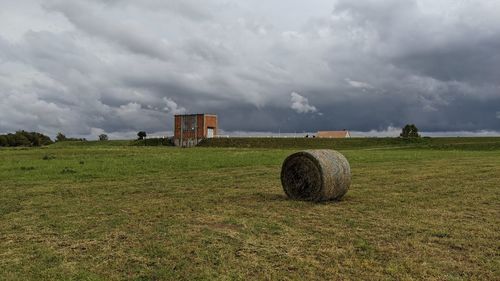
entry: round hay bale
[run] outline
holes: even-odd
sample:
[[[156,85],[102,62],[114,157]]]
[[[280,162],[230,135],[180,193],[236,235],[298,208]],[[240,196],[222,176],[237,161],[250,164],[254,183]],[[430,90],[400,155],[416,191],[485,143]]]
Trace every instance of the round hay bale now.
[[[281,177],[282,187],[289,198],[310,201],[316,201],[339,200],[347,191],[351,182],[351,175],[349,163],[345,157],[337,151],[331,150],[305,150],[291,155],[286,158],[282,166]]]

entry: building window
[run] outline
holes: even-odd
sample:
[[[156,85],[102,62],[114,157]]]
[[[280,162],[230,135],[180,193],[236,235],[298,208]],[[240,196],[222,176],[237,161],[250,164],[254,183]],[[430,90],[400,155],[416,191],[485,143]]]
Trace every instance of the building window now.
[[[186,132],[195,131],[196,127],[196,116],[184,116],[183,121],[183,131]]]

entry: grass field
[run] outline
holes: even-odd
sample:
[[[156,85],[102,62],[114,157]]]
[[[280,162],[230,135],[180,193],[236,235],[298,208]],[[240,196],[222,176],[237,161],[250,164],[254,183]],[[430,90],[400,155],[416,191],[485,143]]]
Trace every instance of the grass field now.
[[[327,280],[500,280],[500,138],[461,139],[433,140],[424,144],[376,143],[380,140],[356,140],[342,144],[317,142],[318,147],[338,148],[351,162],[353,185],[342,201],[318,204],[287,200],[281,188],[279,175],[282,159],[302,146],[274,144],[272,149],[215,147],[189,149],[129,146],[127,142],[59,143],[45,148],[0,149],[0,280]],[[239,147],[255,147],[244,143],[240,139]],[[309,143],[303,147],[315,147],[315,143]]]
[[[452,138],[419,138],[415,139],[393,138],[362,138],[340,139],[330,139],[320,138],[316,139],[310,138],[219,138],[207,139],[202,142],[201,146],[208,147],[256,148],[277,148],[281,149],[286,148],[290,149],[313,148],[334,148],[339,150],[346,149],[391,149],[404,148],[427,149],[450,150],[500,150],[500,138],[490,137],[476,137],[464,138],[454,137]]]

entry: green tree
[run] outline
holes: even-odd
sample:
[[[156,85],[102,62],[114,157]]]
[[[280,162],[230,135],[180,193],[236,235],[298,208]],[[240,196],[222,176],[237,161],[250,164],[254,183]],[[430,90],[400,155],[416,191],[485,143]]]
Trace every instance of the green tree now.
[[[16,134],[14,136],[15,142],[15,146],[31,146],[32,144],[30,140],[28,139],[24,133],[24,132],[20,131],[22,132],[16,132]]]
[[[105,134],[100,134],[99,136],[99,140],[102,141],[107,141],[108,140],[108,136]]]
[[[405,138],[419,138],[420,136],[418,132],[418,128],[413,124],[408,124],[404,127],[403,127],[400,137]]]
[[[0,147],[3,147],[8,146],[8,141],[6,136],[2,135],[0,135]]]
[[[56,137],[56,142],[66,141],[67,139],[65,135],[60,132],[59,132]]]
[[[40,139],[37,132],[28,132],[23,130],[21,131],[16,132],[16,134],[24,136],[29,142],[31,146],[40,146]]]
[[[41,146],[41,140],[37,133],[33,133],[31,134],[30,135],[30,140],[33,146]]]
[[[38,136],[40,140],[40,145],[48,145],[53,143],[54,142],[50,139],[51,138],[47,136],[39,133],[36,133]]]
[[[0,146],[9,146],[13,147],[20,146],[37,146],[48,145],[53,143],[49,137],[37,132],[29,132],[22,130],[17,132],[14,134],[10,133],[6,135],[0,135]]]
[[[147,135],[145,131],[140,131],[137,133],[138,139],[139,140],[144,140],[142,139],[146,138]]]
[[[7,140],[8,144],[8,146],[15,147],[16,145],[15,135],[10,133],[6,135]]]

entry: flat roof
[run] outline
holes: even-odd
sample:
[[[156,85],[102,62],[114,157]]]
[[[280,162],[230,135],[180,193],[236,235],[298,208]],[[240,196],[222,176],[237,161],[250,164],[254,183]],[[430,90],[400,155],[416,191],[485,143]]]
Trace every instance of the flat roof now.
[[[206,115],[217,116],[216,114],[208,113],[196,113],[192,114],[177,114],[173,116],[191,116]]]

